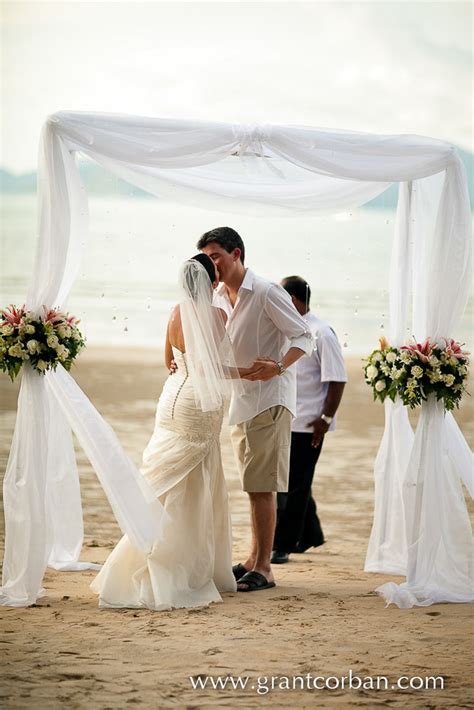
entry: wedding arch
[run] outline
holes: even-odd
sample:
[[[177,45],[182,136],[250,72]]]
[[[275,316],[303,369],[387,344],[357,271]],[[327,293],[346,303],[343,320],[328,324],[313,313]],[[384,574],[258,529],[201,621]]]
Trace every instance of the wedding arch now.
[[[471,268],[470,210],[465,171],[454,147],[442,141],[413,135],[376,135],[293,126],[228,124],[61,111],[49,117],[42,131],[39,160],[39,235],[33,279],[26,301],[30,310],[63,306],[77,274],[87,235],[87,198],[75,160],[80,152],[126,180],[156,195],[217,207],[223,204],[257,212],[264,207],[285,215],[303,211],[338,211],[364,204],[396,182],[400,187],[390,272],[390,340],[400,346],[409,325],[417,339],[451,337],[460,320],[468,297]],[[96,566],[79,561],[83,538],[82,506],[71,431],[76,434],[98,476],[120,526],[141,549],[147,550],[160,531],[161,511],[109,427],[64,367],[40,376],[28,367],[23,368],[16,423],[4,484],[6,543],[0,604],[15,606],[31,606],[42,593],[42,579],[47,566],[69,571]],[[365,570],[406,575],[406,583],[384,585],[379,590],[386,600],[402,607],[445,601],[473,601],[471,557],[472,534],[461,484],[462,480],[473,496],[472,455],[452,415],[444,412],[442,402],[424,401],[415,434],[410,426],[406,406],[385,400],[385,430],[375,464],[375,511]]]

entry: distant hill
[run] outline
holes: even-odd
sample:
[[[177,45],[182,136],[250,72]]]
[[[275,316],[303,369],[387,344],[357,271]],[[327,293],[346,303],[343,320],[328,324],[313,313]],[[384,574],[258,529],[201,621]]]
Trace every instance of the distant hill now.
[[[141,198],[151,198],[150,194],[116,177],[94,162],[82,160],[79,165],[80,173],[90,195],[124,195]],[[36,171],[16,176],[0,167],[0,193],[7,194],[35,193],[36,189]],[[396,185],[392,185],[385,192],[366,204],[365,207],[379,209],[395,209],[397,202],[398,189]],[[458,149],[460,156],[466,167],[471,205],[474,206],[474,157],[472,153]]]
[[[120,194],[138,197],[151,197],[150,194],[118,178],[97,164],[90,161],[81,161],[79,164],[79,171],[89,194],[94,195]],[[19,193],[32,193],[36,192],[37,176],[36,172],[27,173],[22,175],[16,176],[3,169],[0,168],[0,193],[18,194]]]

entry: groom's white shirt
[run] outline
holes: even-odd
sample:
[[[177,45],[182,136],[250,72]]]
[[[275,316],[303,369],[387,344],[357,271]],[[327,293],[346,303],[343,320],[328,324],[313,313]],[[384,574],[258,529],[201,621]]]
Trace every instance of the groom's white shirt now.
[[[227,330],[233,345],[236,362],[239,367],[250,367],[257,357],[267,357],[279,362],[291,346],[299,348],[309,355],[313,350],[314,342],[307,324],[297,311],[286,291],[280,286],[254,274],[251,270],[247,269],[244,279],[240,287],[235,305],[232,308],[224,283],[215,291],[214,304],[224,310],[228,315]],[[251,419],[272,406],[283,405],[295,416],[296,410],[296,378],[295,369],[293,365],[280,376],[276,376],[267,381],[250,381],[242,380],[243,394],[232,396],[229,412],[229,424],[234,425]]]

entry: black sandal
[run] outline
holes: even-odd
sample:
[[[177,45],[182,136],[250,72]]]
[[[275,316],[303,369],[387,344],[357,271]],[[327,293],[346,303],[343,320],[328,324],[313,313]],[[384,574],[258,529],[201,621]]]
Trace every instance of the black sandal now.
[[[267,589],[272,588],[276,586],[275,582],[267,580],[265,576],[258,572],[254,571],[249,571],[242,577],[238,580],[238,584],[237,591],[242,592],[249,592]],[[239,588],[239,584],[247,584],[247,588]]]
[[[232,567],[232,571],[236,581],[239,581],[248,571],[240,562]]]

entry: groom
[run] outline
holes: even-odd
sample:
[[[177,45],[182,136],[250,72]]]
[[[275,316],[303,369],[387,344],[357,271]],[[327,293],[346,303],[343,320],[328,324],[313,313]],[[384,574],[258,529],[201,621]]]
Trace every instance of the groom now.
[[[313,349],[313,339],[306,323],[296,310],[287,293],[279,286],[258,276],[244,266],[245,248],[242,239],[236,231],[228,227],[220,227],[204,233],[196,246],[211,258],[217,266],[222,284],[215,294],[215,304],[228,313],[227,329],[233,345],[237,366],[249,369],[243,377],[244,394],[238,397],[232,396],[229,413],[232,441],[239,465],[244,490],[249,494],[251,509],[252,541],[251,551],[245,562],[234,566],[233,571],[238,583],[238,591],[255,591],[275,586],[270,560],[276,521],[275,493],[288,491],[288,480],[291,419],[295,414],[296,396],[295,368],[287,369],[305,353],[309,355]]]

